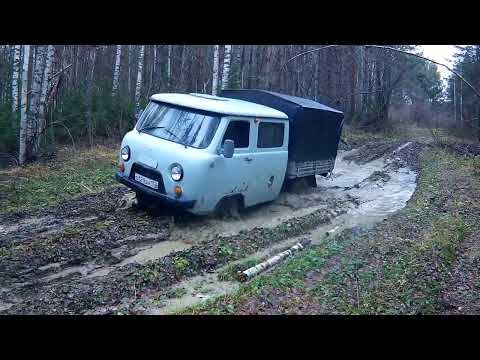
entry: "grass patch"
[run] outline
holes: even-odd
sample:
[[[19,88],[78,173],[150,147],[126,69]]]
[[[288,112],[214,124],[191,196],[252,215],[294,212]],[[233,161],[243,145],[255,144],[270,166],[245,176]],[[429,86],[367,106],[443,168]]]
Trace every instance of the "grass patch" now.
[[[32,210],[58,203],[79,195],[98,192],[108,187],[116,184],[114,176],[116,170],[114,164],[115,150],[103,147],[97,147],[92,149],[88,149],[74,153],[62,153],[57,160],[44,164],[31,164],[1,172],[0,176],[3,180],[0,184],[0,193],[5,194],[0,199],[1,211],[7,213],[25,210]]]
[[[228,265],[226,268],[219,272],[217,276],[220,281],[238,281],[238,272],[243,271],[260,263],[262,260],[258,258],[252,258],[240,262]]]
[[[279,289],[287,291],[292,288],[304,286],[304,278],[309,271],[323,267],[330,258],[340,252],[348,242],[346,241],[340,243],[334,237],[326,238],[323,246],[307,249],[305,253],[294,256],[277,267],[266,273],[260,275],[248,282],[241,285],[237,293],[224,295],[213,299],[210,299],[203,303],[181,310],[178,314],[226,314],[235,313],[237,307],[247,300],[252,297],[258,296],[270,289]],[[227,267],[219,276],[223,276],[228,280],[234,271],[240,268],[240,264]]]

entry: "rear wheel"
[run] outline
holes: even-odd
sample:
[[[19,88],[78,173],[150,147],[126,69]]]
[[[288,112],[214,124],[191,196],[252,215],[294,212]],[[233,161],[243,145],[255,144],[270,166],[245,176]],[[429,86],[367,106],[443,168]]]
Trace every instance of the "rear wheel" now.
[[[313,187],[314,188],[318,187],[317,186],[315,175],[310,175],[312,176],[307,176],[293,179],[289,180],[286,186],[286,191],[292,193],[298,194],[303,193],[309,190]]]

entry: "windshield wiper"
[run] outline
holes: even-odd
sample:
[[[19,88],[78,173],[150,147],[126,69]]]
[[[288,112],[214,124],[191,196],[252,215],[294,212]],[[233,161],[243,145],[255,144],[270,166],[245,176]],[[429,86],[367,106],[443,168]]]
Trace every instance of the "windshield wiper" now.
[[[145,131],[143,130],[148,130],[160,128],[166,128],[163,126],[145,126],[147,127],[143,127],[138,130],[140,132]]]
[[[164,130],[171,135],[176,139],[177,139],[180,144],[185,146],[187,149],[187,144],[183,143],[179,137],[174,133],[169,130],[164,126],[148,126],[140,129],[137,131],[141,132],[145,130],[158,129],[162,129]]]

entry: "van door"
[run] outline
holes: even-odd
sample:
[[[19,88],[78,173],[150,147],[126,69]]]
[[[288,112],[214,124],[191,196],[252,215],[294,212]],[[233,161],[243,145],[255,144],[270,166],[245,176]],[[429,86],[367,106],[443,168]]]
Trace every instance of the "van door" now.
[[[280,193],[286,172],[288,161],[288,121],[282,120],[273,120],[256,119],[253,128],[254,135],[253,158],[252,162],[254,174],[251,183],[251,197],[255,199],[254,203],[260,203],[274,200]]]
[[[222,189],[218,199],[226,195],[241,194],[244,196],[244,206],[253,206],[251,194],[251,182],[254,172],[252,169],[254,163],[252,153],[253,144],[252,137],[252,129],[253,119],[229,119],[229,121],[221,141],[222,146],[226,139],[234,141],[235,150],[232,159],[223,158],[218,162],[217,172],[221,177],[221,179],[211,179]]]

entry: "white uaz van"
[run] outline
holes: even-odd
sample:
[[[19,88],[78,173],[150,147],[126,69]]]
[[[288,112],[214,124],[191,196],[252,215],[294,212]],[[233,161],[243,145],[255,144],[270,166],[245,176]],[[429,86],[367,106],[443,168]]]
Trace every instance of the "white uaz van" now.
[[[155,202],[183,209],[196,214],[208,214],[225,207],[246,207],[274,200],[279,195],[285,180],[328,173],[333,167],[335,157],[319,163],[308,163],[310,170],[305,170],[305,162],[289,161],[289,137],[290,123],[288,114],[274,108],[243,100],[226,97],[218,97],[201,94],[156,94],[142,113],[134,129],[127,133],[122,141],[119,170],[116,175],[117,180],[136,191],[139,202]]]

